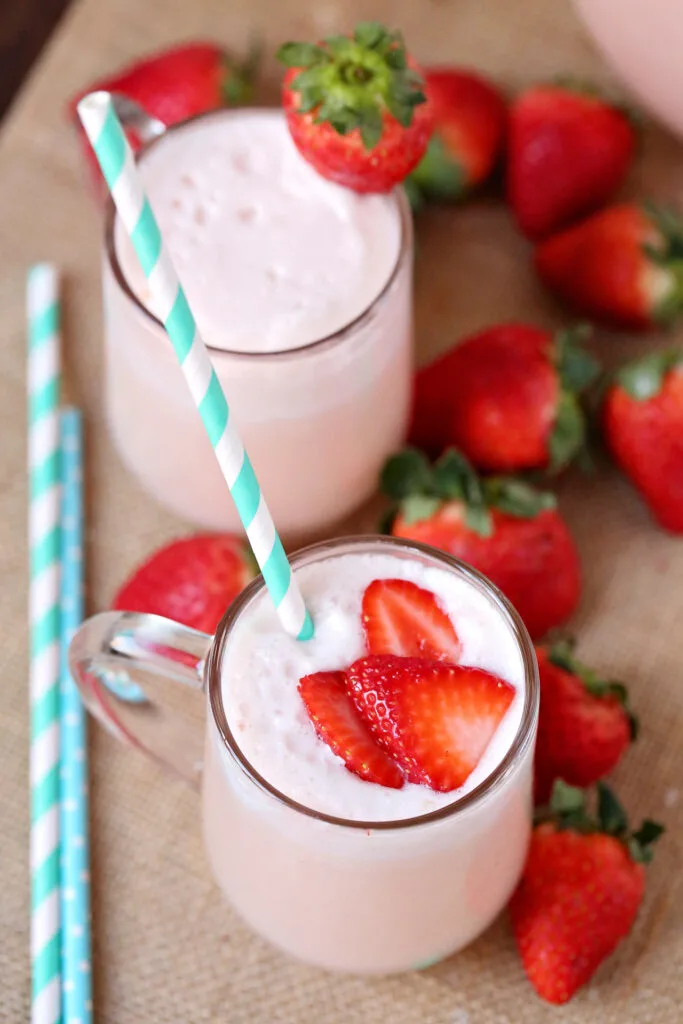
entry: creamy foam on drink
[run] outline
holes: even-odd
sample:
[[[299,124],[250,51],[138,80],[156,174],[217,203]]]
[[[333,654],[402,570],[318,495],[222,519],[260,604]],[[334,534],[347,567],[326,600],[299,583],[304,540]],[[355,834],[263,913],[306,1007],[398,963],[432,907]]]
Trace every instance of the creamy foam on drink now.
[[[380,195],[362,196],[325,180],[307,164],[294,148],[281,113],[267,110],[243,110],[201,119],[168,134],[153,146],[141,162],[141,171],[155,213],[206,343],[216,348],[249,352],[291,349],[324,338],[350,323],[370,306],[387,282],[397,262],[401,241],[401,224],[396,197]],[[155,307],[131,246],[119,222],[116,231],[116,247],[123,272],[133,291],[154,313]]]
[[[303,644],[284,634],[266,592],[261,594],[240,617],[229,638],[223,662],[222,694],[227,719],[236,740],[248,761],[270,784],[299,803],[328,814],[358,820],[393,820],[425,813],[449,804],[480,784],[504,757],[520,726],[524,697],[524,667],[518,644],[500,612],[481,592],[453,573],[412,560],[381,554],[352,554],[330,558],[298,568],[297,577],[315,624],[315,638]],[[452,619],[462,646],[461,664],[483,668],[515,686],[516,696],[480,762],[460,790],[441,794],[424,786],[407,783],[402,789],[393,789],[367,782],[350,773],[339,758],[316,735],[297,689],[299,679],[308,673],[343,668],[367,653],[361,620],[361,605],[364,591],[374,579],[405,578],[432,592]]]

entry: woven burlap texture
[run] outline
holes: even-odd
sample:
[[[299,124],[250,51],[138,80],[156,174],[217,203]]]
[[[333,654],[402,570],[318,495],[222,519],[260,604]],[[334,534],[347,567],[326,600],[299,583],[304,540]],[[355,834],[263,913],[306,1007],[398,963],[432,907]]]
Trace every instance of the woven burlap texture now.
[[[634,820],[647,813],[664,821],[668,830],[649,873],[647,897],[634,932],[586,991],[561,1012],[539,1003],[524,978],[504,918],[465,953],[424,973],[377,980],[334,977],[293,963],[255,937],[222,902],[209,876],[199,838],[196,794],[94,728],[91,732],[94,960],[97,1021],[113,1024],[209,1023],[252,1024],[537,1024],[561,1019],[566,1024],[673,1024],[680,1021],[683,1001],[683,896],[681,885],[683,702],[683,543],[658,531],[630,487],[611,470],[596,478],[564,480],[560,500],[578,540],[585,568],[584,600],[574,623],[582,654],[608,675],[629,680],[643,731],[615,780]],[[94,77],[135,55],[184,37],[208,35],[245,49],[252,31],[261,31],[266,53],[286,37],[341,31],[360,15],[399,24],[421,60],[476,64],[512,88],[561,70],[610,81],[567,5],[556,0],[367,0],[196,0],[88,0],[73,7],[3,126],[0,155],[0,423],[2,446],[0,465],[0,770],[2,781],[0,840],[0,1021],[16,1024],[29,1018],[27,706],[24,274],[30,261],[53,258],[66,276],[64,323],[67,394],[86,411],[88,609],[103,609],[125,573],[155,545],[187,528],[160,510],[123,470],[106,436],[101,401],[101,312],[98,281],[99,225],[85,193],[75,141],[63,118],[64,98]],[[560,322],[558,311],[540,292],[530,271],[528,247],[515,233],[503,206],[486,199],[462,209],[428,211],[420,220],[417,243],[417,330],[421,359],[448,347],[459,335],[494,320],[522,317],[550,325]],[[673,197],[683,174],[683,148],[660,131],[649,127],[630,189]],[[653,343],[602,335],[598,347],[609,361]],[[267,61],[265,72],[275,81],[276,67]]]

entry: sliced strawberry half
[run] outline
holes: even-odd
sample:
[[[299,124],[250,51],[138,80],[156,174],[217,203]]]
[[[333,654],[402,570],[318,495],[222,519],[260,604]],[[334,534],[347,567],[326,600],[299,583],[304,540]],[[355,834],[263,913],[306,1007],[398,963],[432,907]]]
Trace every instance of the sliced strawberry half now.
[[[313,673],[300,679],[298,688],[308,714],[319,738],[328,745],[333,752],[343,760],[347,769],[366,781],[397,789],[404,785],[404,777],[398,766],[375,741],[368,727],[358,714],[345,688],[345,674],[339,671]]]
[[[365,591],[362,604],[362,618],[369,654],[374,655],[392,655],[430,659],[454,663],[459,660],[461,645],[451,620],[433,593],[409,581],[400,579],[379,579],[372,582]]]
[[[356,707],[376,740],[403,769],[409,781],[424,784],[437,791],[448,792],[462,786],[477,766],[515,696],[515,689],[503,680],[481,669],[435,662],[422,659],[385,656],[371,656],[355,662],[345,674],[347,687]]]

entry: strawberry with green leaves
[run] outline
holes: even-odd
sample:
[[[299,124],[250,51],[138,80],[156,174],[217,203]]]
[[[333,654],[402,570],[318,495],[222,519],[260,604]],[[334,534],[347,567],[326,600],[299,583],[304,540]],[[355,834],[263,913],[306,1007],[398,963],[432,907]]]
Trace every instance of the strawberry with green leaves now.
[[[643,496],[655,518],[666,529],[674,533],[683,533],[683,349],[669,349],[650,354],[621,368],[604,396],[602,421],[605,440],[612,455]]]
[[[425,154],[407,181],[408,193],[417,200],[453,201],[462,199],[488,179],[501,156],[507,127],[507,106],[504,98],[495,86],[478,73],[468,69],[438,67],[424,70],[425,87],[434,115],[434,130]]]
[[[416,377],[413,414],[410,442],[434,455],[450,445],[458,447],[479,470],[508,473],[531,469],[562,469],[582,450],[585,440],[585,421],[579,398],[598,376],[598,363],[579,344],[587,336],[585,327],[551,333],[527,324],[500,324],[472,335],[419,371]]]
[[[120,94],[137,103],[151,116],[170,126],[194,116],[222,107],[243,103],[249,98],[258,57],[256,47],[242,63],[230,56],[225,49],[213,42],[198,41],[183,43],[136,61],[120,70],[89,85],[68,102],[69,117],[77,127],[90,169],[99,190],[104,186],[96,159],[77,116],[77,103],[88,93],[101,90]],[[141,141],[131,133],[127,133],[133,149],[138,149]]]
[[[683,222],[675,212],[649,204],[625,203],[609,207],[541,243],[535,250],[535,266],[540,279],[554,294],[580,313],[609,326],[637,330],[669,326],[677,320],[683,309]]]
[[[118,591],[112,603],[114,609],[160,615],[211,635],[231,603],[259,571],[248,544],[244,538],[225,534],[196,534],[170,543],[155,551],[142,565],[138,567]]]
[[[415,62],[407,52],[400,32],[391,32],[375,21],[358,24],[352,36],[332,36],[319,43],[289,42],[280,47],[277,57],[287,68],[282,87],[282,101],[292,139],[302,155],[323,177],[361,193],[389,191],[406,178],[424,155],[433,127],[433,114],[424,91],[424,80]]]
[[[393,500],[389,528],[392,535],[430,545],[472,565],[499,587],[517,610],[533,638],[539,638],[568,619],[577,606],[580,594],[580,564],[577,550],[567,527],[557,510],[554,495],[537,490],[521,480],[507,477],[479,478],[468,461],[456,450],[448,450],[432,467],[421,452],[409,448],[391,458],[384,467],[381,480],[382,492]]]
[[[508,198],[516,220],[522,232],[531,239],[545,238],[605,205],[620,187],[633,161],[637,136],[626,113],[591,90],[576,85],[557,82],[533,85],[522,93],[511,106],[508,146]]]
[[[637,832],[630,832],[624,810],[606,786],[598,785],[598,817],[588,814],[583,791],[557,782],[547,818],[534,829],[523,876],[509,906],[514,936],[527,976],[540,997],[553,1004],[564,1004],[583,986],[632,929],[645,891],[645,866],[652,857],[651,847],[664,830],[658,823],[646,819]]]
[[[571,785],[585,788],[601,779],[614,769],[636,735],[637,723],[629,709],[627,691],[623,683],[603,679],[575,657],[571,641],[561,641],[547,648],[537,648],[540,683],[540,709],[535,755],[535,798],[537,803],[547,803],[557,778]]]

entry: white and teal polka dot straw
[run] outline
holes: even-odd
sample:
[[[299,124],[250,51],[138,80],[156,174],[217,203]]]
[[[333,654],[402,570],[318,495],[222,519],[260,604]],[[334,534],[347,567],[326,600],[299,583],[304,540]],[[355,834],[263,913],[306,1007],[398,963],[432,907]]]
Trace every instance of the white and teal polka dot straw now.
[[[68,667],[68,648],[74,633],[82,621],[83,606],[82,499],[82,434],[80,413],[76,409],[66,408],[61,413],[61,470],[62,492],[61,543],[61,659],[60,682],[61,769],[61,900],[63,1024],[90,1024],[92,1019],[88,810],[87,742],[85,711]]]
[[[30,836],[31,904],[32,1024],[54,1024],[61,1020],[60,963],[59,768],[59,664],[60,618],[59,604],[60,522],[60,449],[58,404],[60,383],[59,314],[55,268],[48,265],[36,265],[30,270],[27,285],[28,345],[28,454],[29,500],[30,758],[31,819]]]
[[[110,190],[118,212],[131,239],[179,362],[245,529],[256,558],[285,630],[302,641],[313,635],[313,626],[250,462],[229,411],[226,399],[162,238],[126,139],[107,92],[95,92],[85,97],[78,105],[78,112]]]

